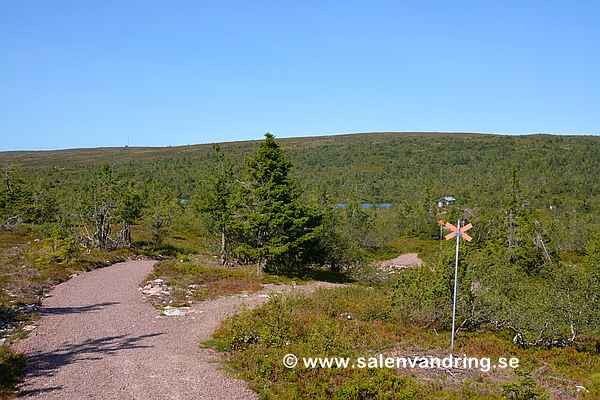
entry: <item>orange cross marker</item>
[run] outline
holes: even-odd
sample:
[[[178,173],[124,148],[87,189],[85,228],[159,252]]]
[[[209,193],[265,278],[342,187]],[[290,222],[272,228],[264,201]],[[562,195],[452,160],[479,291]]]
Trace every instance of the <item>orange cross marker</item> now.
[[[444,225],[445,221],[443,220],[439,220],[437,221],[438,225]]]
[[[462,237],[466,240],[470,242],[472,239],[467,233],[466,235],[466,231],[473,227],[470,223],[463,227],[459,229],[455,226],[448,222],[446,222],[445,227],[449,228],[452,232],[445,236],[445,240],[449,240],[455,237]]]
[[[452,232],[445,236],[445,240],[449,240],[455,237],[457,238],[456,245],[456,256],[454,276],[454,289],[453,302],[452,325],[452,332],[451,351],[453,351],[454,347],[455,330],[456,312],[457,287],[458,275],[459,251],[460,236],[461,237],[468,241],[470,241],[473,239],[465,232],[474,226],[470,223],[462,227],[460,227],[460,220],[458,220],[458,224],[459,228],[455,226],[448,222],[446,222],[444,226],[452,231]]]

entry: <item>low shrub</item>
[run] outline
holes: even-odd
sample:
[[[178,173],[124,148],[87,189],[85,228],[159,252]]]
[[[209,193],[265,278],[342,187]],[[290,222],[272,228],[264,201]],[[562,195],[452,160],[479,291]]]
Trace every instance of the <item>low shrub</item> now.
[[[25,358],[23,354],[13,354],[6,345],[0,345],[0,398],[10,398],[16,385],[19,383],[25,367]]]
[[[265,305],[252,310],[244,310],[228,319],[214,335],[211,345],[227,354],[225,365],[239,377],[249,382],[250,386],[264,399],[324,398],[345,399],[419,399],[432,398],[455,399],[490,399],[503,397],[517,399],[541,399],[567,392],[576,397],[576,385],[583,385],[591,393],[597,393],[599,380],[593,375],[600,367],[600,357],[596,352],[579,351],[571,347],[563,349],[523,348],[507,340],[505,332],[483,329],[461,333],[456,342],[455,354],[490,358],[492,363],[500,357],[518,358],[520,362],[518,369],[462,370],[458,373],[424,369],[358,368],[335,366],[331,368],[310,368],[303,365],[303,358],[328,357],[346,357],[356,361],[357,357],[422,355],[447,356],[450,339],[449,330],[418,327],[403,320],[403,310],[392,303],[392,288],[348,287],[319,290],[310,296],[294,293],[273,296]],[[291,353],[298,357],[299,363],[295,368],[286,368],[283,364],[284,356]]]

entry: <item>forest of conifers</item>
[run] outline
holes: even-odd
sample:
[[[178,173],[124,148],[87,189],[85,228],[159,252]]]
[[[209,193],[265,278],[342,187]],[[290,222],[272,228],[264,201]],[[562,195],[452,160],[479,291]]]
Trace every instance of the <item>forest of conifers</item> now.
[[[461,327],[468,330],[485,324],[512,331],[516,344],[553,347],[572,343],[580,335],[600,336],[600,137],[537,135],[519,136],[425,133],[371,133],[313,138],[276,139],[285,160],[285,182],[296,194],[286,201],[302,203],[303,211],[292,211],[296,222],[307,212],[312,220],[310,245],[300,248],[294,243],[294,258],[251,251],[253,245],[243,239],[250,217],[242,222],[228,221],[230,240],[238,244],[227,256],[231,262],[270,261],[273,268],[293,268],[294,259],[308,268],[319,264],[339,270],[356,270],[375,259],[393,255],[394,243],[406,238],[437,243],[440,233],[437,220],[472,222],[473,242],[465,247],[462,262]],[[260,141],[159,148],[115,148],[1,153],[0,223],[6,232],[25,226],[50,241],[47,259],[60,262],[77,252],[132,247],[154,254],[201,252],[219,255],[221,243],[220,216],[215,211],[215,183],[224,176],[223,187],[231,203],[239,202],[240,191],[253,175],[258,183],[261,178],[249,168],[248,159],[257,158]],[[420,325],[448,327],[449,279],[453,263],[451,246],[445,244],[441,252],[425,254],[427,268],[408,272],[399,278],[391,295],[406,319]],[[195,247],[177,247],[173,237],[195,238]],[[237,219],[250,202],[222,210]],[[436,200],[445,196],[455,197],[456,203],[440,209]],[[361,204],[390,204],[386,209],[364,209]],[[289,240],[273,244],[280,252],[289,250]]]
[[[473,231],[478,242],[504,238],[512,202],[525,206],[552,241],[557,250],[582,254],[586,252],[597,230],[600,211],[600,137],[534,135],[516,136],[445,134],[410,134],[377,133],[371,134],[277,140],[292,165],[291,174],[304,190],[305,202],[333,206],[337,204],[393,203],[384,227],[376,227],[361,239],[377,246],[397,237],[418,235],[429,239],[437,233],[435,199],[445,196],[457,198],[455,213],[469,208],[478,218]],[[75,218],[90,186],[97,180],[103,163],[107,163],[123,192],[140,194],[146,206],[157,202],[163,197],[178,204],[172,227],[176,230],[197,230],[205,228],[194,211],[193,204],[203,192],[203,186],[219,166],[219,161],[210,145],[161,148],[118,148],[30,152],[0,152],[3,171],[2,200],[0,204],[0,222],[5,224],[10,217],[20,215],[26,222],[37,224],[80,224]],[[232,165],[234,175],[243,176],[244,159],[257,150],[257,142],[222,143],[223,152]],[[8,201],[8,188],[24,191],[24,196],[16,201]],[[454,221],[458,215],[449,217]]]

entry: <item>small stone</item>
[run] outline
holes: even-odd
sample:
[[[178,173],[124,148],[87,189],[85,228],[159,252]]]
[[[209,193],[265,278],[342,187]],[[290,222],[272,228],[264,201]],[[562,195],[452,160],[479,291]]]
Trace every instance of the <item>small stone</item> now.
[[[166,309],[163,311],[166,316],[185,316],[185,313],[180,310],[181,309]]]
[[[35,325],[27,325],[22,328],[26,331],[32,331],[37,328],[36,327]]]

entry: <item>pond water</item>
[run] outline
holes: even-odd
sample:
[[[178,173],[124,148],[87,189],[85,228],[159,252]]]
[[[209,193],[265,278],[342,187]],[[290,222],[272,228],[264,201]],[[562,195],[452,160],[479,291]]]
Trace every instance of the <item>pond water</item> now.
[[[361,207],[366,209],[373,208],[390,208],[392,204],[388,203],[373,204],[369,203],[364,203],[360,204]],[[337,207],[342,208],[346,208],[346,204],[337,204]]]

